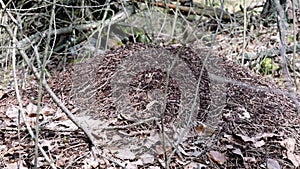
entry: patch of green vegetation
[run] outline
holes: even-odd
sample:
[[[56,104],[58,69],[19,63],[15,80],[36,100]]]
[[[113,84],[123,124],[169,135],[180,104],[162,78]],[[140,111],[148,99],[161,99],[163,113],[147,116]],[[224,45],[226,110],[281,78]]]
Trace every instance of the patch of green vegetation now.
[[[0,77],[2,77],[1,84],[4,85],[0,87],[2,87],[5,86],[8,82],[9,81],[10,71],[6,71],[5,72],[3,71],[0,72]],[[13,68],[9,69],[11,70]]]
[[[267,75],[273,75],[276,70],[277,72],[280,68],[279,64],[275,63],[273,59],[271,58],[265,58],[259,63],[259,67],[258,71],[262,74]]]
[[[79,63],[83,60],[81,59],[70,59],[70,63],[77,64],[75,63]]]
[[[117,46],[122,46],[123,45],[122,41],[118,41],[117,44]]]
[[[292,35],[290,36],[289,37],[289,42],[294,42],[294,38],[295,39],[293,35]]]
[[[150,39],[145,32],[141,32],[143,33],[139,33],[136,35],[137,37],[138,42],[145,43],[143,44],[148,44],[152,41]]]
[[[179,41],[175,39],[171,39],[173,40],[169,43],[173,44],[177,44],[178,42]]]
[[[116,35],[121,39],[135,38],[135,41],[140,42],[145,44],[149,44],[151,41],[151,40],[144,30],[140,28],[128,26],[129,25],[125,25],[117,24],[119,25],[114,25],[112,28],[112,32]],[[118,44],[119,46],[123,44]]]

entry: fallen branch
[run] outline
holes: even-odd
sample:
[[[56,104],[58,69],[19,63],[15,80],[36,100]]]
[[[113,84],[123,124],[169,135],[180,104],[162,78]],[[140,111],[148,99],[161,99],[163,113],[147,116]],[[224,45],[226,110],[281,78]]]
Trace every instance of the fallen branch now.
[[[247,60],[251,60],[249,61],[255,60],[261,57],[265,57],[272,58],[279,56],[280,56],[280,49],[270,49],[268,50],[263,51],[256,53],[245,53],[245,59]],[[290,54],[294,52],[294,45],[290,46],[289,45],[286,49],[286,54]],[[300,53],[300,43],[299,43],[295,46],[296,48],[296,53]]]
[[[31,45],[36,43],[37,42],[41,40],[39,39],[46,37],[46,35],[50,34],[50,36],[55,35],[53,34],[59,35],[72,33],[73,30],[82,31],[88,31],[94,29],[95,29],[101,25],[106,26],[111,25],[127,18],[127,16],[124,12],[120,12],[115,15],[110,19],[104,20],[106,21],[100,21],[87,24],[83,24],[75,26],[72,25],[67,27],[54,30],[49,32],[49,30],[41,31],[43,32],[38,32],[28,37],[23,39],[18,42],[18,46],[24,50],[31,48]]]
[[[205,6],[199,3],[194,3],[194,5],[190,7],[188,6],[186,6],[178,5],[178,10],[180,10],[182,12],[190,13],[195,15],[199,15],[213,18],[218,19],[222,18],[222,21],[231,21],[233,18],[233,16],[226,11],[220,8],[216,8],[208,6]],[[175,4],[169,3],[165,3],[162,1],[157,1],[150,4],[152,5],[164,8],[167,8],[176,10],[177,5]],[[147,1],[145,0],[130,0],[133,2],[138,2],[147,3]],[[178,1],[182,3],[187,2],[184,0],[183,0]]]

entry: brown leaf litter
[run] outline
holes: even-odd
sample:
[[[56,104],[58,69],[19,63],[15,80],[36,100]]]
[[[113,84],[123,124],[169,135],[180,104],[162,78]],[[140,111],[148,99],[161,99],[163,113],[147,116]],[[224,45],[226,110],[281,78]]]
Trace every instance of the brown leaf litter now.
[[[152,45],[133,44],[109,52],[104,55],[89,59],[70,68],[66,72],[62,72],[47,80],[54,91],[73,112],[79,116],[88,115],[97,120],[101,119],[105,127],[95,134],[103,140],[98,141],[108,158],[115,158],[122,161],[128,165],[137,167],[164,166],[163,156],[165,151],[170,158],[170,167],[205,166],[209,168],[260,168],[268,165],[279,166],[283,168],[297,167],[300,153],[296,143],[287,140],[298,140],[299,119],[293,102],[283,94],[287,91],[280,88],[270,80],[254,74],[250,71],[221,57],[211,56],[202,77],[199,87],[199,108],[191,124],[191,128],[184,137],[179,134],[183,128],[177,122],[187,117],[179,113],[182,108],[182,98],[185,91],[180,90],[185,83],[178,82],[176,78],[170,76],[166,101],[166,110],[163,118],[166,128],[166,137],[170,139],[165,148],[162,147],[160,131],[161,127],[159,119],[152,122],[138,123],[137,117],[144,120],[156,115],[152,112],[161,113],[161,96],[165,88],[167,73],[159,69],[150,69],[134,74],[128,83],[129,87],[127,93],[131,107],[137,113],[128,115],[126,111],[121,112],[116,103],[123,104],[122,99],[119,103],[112,93],[115,87],[111,84],[115,74],[124,60],[144,51],[163,51],[175,56],[181,50],[180,46],[172,46],[160,47]],[[57,158],[52,159],[60,166],[66,166],[73,163],[64,157],[70,156],[70,159],[78,159],[72,166],[80,168],[91,155],[87,154],[81,160],[79,154],[88,153],[87,142],[80,131],[61,131],[49,130],[41,128],[40,140],[56,140],[51,145],[50,154]],[[202,64],[208,49],[197,50],[189,47],[184,47],[179,56],[188,67],[195,79],[200,76]],[[12,160],[17,160],[17,150],[12,151],[10,143],[16,142],[18,138],[12,137],[17,131],[7,131],[4,123],[8,124],[9,118],[3,118],[0,133],[3,137],[0,145],[5,145],[8,152],[4,154],[5,164],[12,163]],[[24,105],[37,104],[33,98],[37,98],[37,83],[32,84],[22,92]],[[10,92],[0,99],[1,113],[3,117],[10,104],[17,106],[14,94]],[[27,153],[25,165],[30,166],[33,158],[33,149],[29,149],[33,142],[23,145],[23,154]],[[44,93],[43,104],[58,111],[48,94]],[[113,165],[102,159],[96,163],[104,168]],[[114,128],[115,132],[111,132],[108,127],[128,126],[126,127]],[[150,109],[157,106],[155,100],[159,102],[159,109]],[[149,53],[150,60],[157,57]],[[209,131],[210,134],[201,134],[202,131]],[[24,137],[27,130],[21,130]],[[120,75],[120,81],[126,81]],[[180,144],[175,143],[181,138]],[[129,64],[128,70],[131,70],[130,66],[135,66]],[[62,150],[67,147],[66,153]],[[286,146],[288,142],[293,145]],[[162,115],[158,113],[158,119]],[[125,103],[123,109],[127,108]],[[123,149],[119,147],[128,146]],[[157,93],[149,91],[159,91]],[[122,93],[120,97],[126,95]],[[130,158],[125,156],[130,154]]]

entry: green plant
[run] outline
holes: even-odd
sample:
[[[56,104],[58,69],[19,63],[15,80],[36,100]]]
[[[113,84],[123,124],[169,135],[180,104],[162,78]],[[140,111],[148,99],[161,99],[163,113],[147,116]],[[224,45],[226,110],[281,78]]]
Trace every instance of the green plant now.
[[[259,64],[259,72],[265,75],[270,75],[274,73],[274,72],[279,70],[280,68],[280,67],[277,63],[276,64],[272,58],[264,58]]]

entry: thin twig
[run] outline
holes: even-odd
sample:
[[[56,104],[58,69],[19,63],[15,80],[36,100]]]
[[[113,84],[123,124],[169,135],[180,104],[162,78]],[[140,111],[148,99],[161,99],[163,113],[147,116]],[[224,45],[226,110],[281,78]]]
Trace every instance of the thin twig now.
[[[77,126],[78,127],[83,130],[90,140],[92,144],[93,143],[92,138],[86,129],[79,124],[75,118],[75,117],[65,106],[55,94],[47,83],[46,80],[43,80],[42,83],[46,90],[57,105],[65,112],[72,122],[74,122]],[[19,51],[21,55],[24,59],[27,64],[33,71],[36,78],[40,79],[40,73],[38,72],[36,67],[31,64],[27,55],[24,51],[24,50],[19,47],[21,46],[16,45],[16,47]],[[16,44],[18,44],[18,40],[14,37],[10,28],[11,27],[9,27],[5,25],[0,25],[4,27],[10,36]],[[95,145],[94,143],[93,145]]]
[[[146,124],[145,123],[158,120],[158,118],[154,117],[147,119],[134,123],[128,125],[116,126],[102,128],[108,130],[123,129],[127,129],[133,127],[138,126],[142,124]]]
[[[26,118],[24,110],[22,105],[23,105],[20,94],[18,84],[16,72],[16,63],[15,48],[13,48],[12,56],[12,60],[13,64],[12,63],[13,68],[13,72],[15,88],[16,95],[19,106],[19,110],[20,114],[21,115],[23,119],[27,129],[31,137],[31,138],[35,139],[36,137],[33,132],[30,126],[26,120]],[[40,151],[43,155],[45,159],[49,164],[52,167],[50,168],[56,169],[55,165],[54,164],[50,158],[48,156],[42,147],[39,143],[36,143],[37,146]],[[16,46],[16,39],[13,39],[13,46]],[[20,119],[18,120],[19,122],[18,129],[18,133],[20,132],[19,128],[20,124]],[[13,36],[12,32],[10,32],[12,36]],[[20,161],[19,164],[21,163]]]

